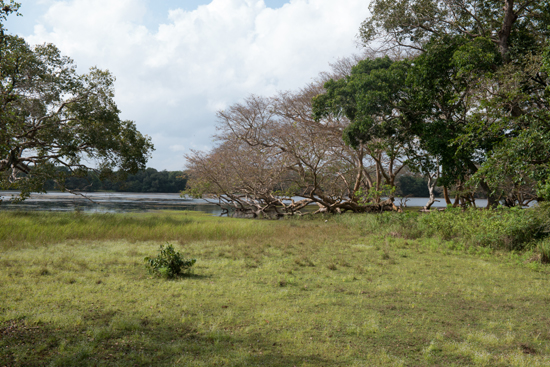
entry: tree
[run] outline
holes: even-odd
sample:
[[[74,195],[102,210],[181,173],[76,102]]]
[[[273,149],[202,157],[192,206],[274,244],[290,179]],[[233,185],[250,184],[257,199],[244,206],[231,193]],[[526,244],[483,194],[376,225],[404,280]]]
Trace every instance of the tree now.
[[[189,184],[190,188],[185,193],[189,195],[214,200],[226,211],[232,209],[240,215],[256,217],[260,216],[269,217],[289,215],[299,212],[312,200],[306,199],[296,201],[285,192],[287,181],[285,175],[287,170],[286,163],[283,158],[274,153],[274,149],[268,147],[252,146],[242,141],[234,140],[224,142],[208,153],[194,152],[186,157],[191,177]]]
[[[85,177],[71,175],[69,170],[64,167],[57,167],[58,173],[66,175],[65,186],[66,190],[82,192],[108,191],[123,192],[147,192],[170,193],[178,193],[185,190],[187,178],[184,172],[180,171],[158,171],[153,168],[149,168],[141,170],[134,174],[127,174],[125,178],[115,175],[115,179],[108,179],[100,180],[96,173],[92,171]],[[58,185],[52,180],[47,180],[45,186],[46,191],[59,189]]]
[[[417,53],[412,61],[416,65],[409,69],[407,80],[411,108],[406,116],[412,131],[419,139],[419,147],[439,160],[442,166],[441,182],[446,186],[454,185],[467,191],[475,190],[477,184],[488,194],[489,207],[501,200],[518,205],[533,199],[534,185],[539,179],[529,172],[537,171],[545,161],[533,151],[530,159],[526,142],[544,137],[549,107],[544,94],[548,84],[548,75],[541,66],[542,53],[550,33],[550,5],[549,1],[482,0],[401,0],[397,1],[375,0],[371,6],[372,15],[363,22],[360,32],[362,40],[367,47],[379,46],[378,51],[414,49]]]
[[[187,157],[189,178],[189,193],[197,196],[217,198],[224,207],[231,207],[245,214],[260,215],[271,211],[278,215],[293,215],[309,203],[317,203],[320,212],[338,213],[347,210],[357,212],[377,211],[392,208],[391,203],[381,203],[381,197],[385,196],[383,181],[386,177],[391,181],[396,172],[392,171],[399,162],[384,151],[387,147],[377,144],[361,145],[354,149],[343,141],[342,134],[350,122],[346,117],[336,118],[328,115],[318,119],[312,117],[312,98],[324,92],[323,86],[328,76],[338,78],[344,72],[348,72],[354,60],[341,60],[333,66],[333,73],[324,73],[319,80],[295,92],[283,92],[271,97],[250,96],[243,102],[232,105],[226,110],[218,112],[219,121],[217,138],[220,144],[210,153],[195,152]]]
[[[424,46],[425,51],[413,60],[403,87],[406,91],[408,108],[404,113],[410,132],[416,138],[411,140],[415,146],[408,150],[414,161],[418,157],[426,157],[427,153],[431,158],[419,160],[422,162],[430,162],[437,161],[441,168],[441,176],[440,183],[447,187],[454,185],[461,187],[477,170],[485,157],[484,153],[494,145],[495,136],[487,136],[483,140],[477,136],[470,140],[468,145],[457,144],[457,140],[465,135],[471,119],[472,109],[477,107],[477,100],[472,95],[476,80],[485,71],[494,60],[496,49],[490,45],[484,54],[482,47],[473,47],[469,41],[461,36],[446,36],[441,39],[433,39]],[[462,72],[467,66],[460,64],[463,59],[469,60],[472,55],[476,58],[468,66],[474,64],[476,68],[470,68],[468,72]],[[490,190],[483,180],[481,183],[488,194]],[[426,172],[436,172],[431,169],[422,169]]]
[[[495,78],[498,82],[498,86],[488,85],[483,88],[500,91],[484,105],[484,110],[473,115],[475,119],[470,130],[479,130],[483,136],[494,130],[505,137],[491,151],[487,159],[473,178],[475,180],[482,178],[488,181],[506,205],[525,205],[534,200],[549,200],[548,190],[550,179],[550,116],[550,96],[549,89],[550,83],[548,61],[549,46],[544,51],[527,57],[522,66],[510,64],[498,71]],[[468,139],[466,135],[460,144],[465,144]]]
[[[407,107],[404,85],[410,65],[407,61],[393,62],[389,57],[361,60],[352,69],[350,74],[338,80],[330,79],[324,85],[326,93],[320,94],[313,99],[313,117],[318,120],[331,116],[336,119],[343,118],[349,119],[349,125],[343,130],[343,138],[345,142],[355,149],[365,149],[376,164],[378,177],[374,190],[379,190],[383,179],[384,185],[395,188],[395,178],[403,168],[412,137],[405,118],[404,111]],[[386,165],[386,169],[381,168]]]
[[[44,190],[44,184],[47,179],[54,179],[62,189],[66,175],[56,167],[66,167],[69,173],[85,176],[92,168],[104,176],[113,172],[135,172],[144,168],[153,148],[150,138],[141,134],[132,121],[122,121],[119,116],[120,112],[114,101],[114,77],[108,72],[93,67],[88,74],[79,75],[71,59],[62,55],[54,45],[47,44],[31,47],[22,38],[5,33],[2,25],[0,43],[0,75],[2,82],[0,88],[0,188],[21,190],[20,198],[24,199],[32,192]],[[0,4],[2,21],[11,13],[16,12],[19,5],[13,2],[8,3],[2,0]]]
[[[425,52],[424,46],[431,40],[445,36],[461,36],[471,39],[480,37],[488,39],[497,47],[503,59],[508,61],[535,48],[549,36],[550,32],[547,26],[550,22],[550,3],[546,1],[520,0],[400,0],[394,1],[384,0],[376,0],[371,3],[371,16],[362,23],[360,30],[361,41],[368,47],[377,47],[383,51],[395,48],[410,48]]]

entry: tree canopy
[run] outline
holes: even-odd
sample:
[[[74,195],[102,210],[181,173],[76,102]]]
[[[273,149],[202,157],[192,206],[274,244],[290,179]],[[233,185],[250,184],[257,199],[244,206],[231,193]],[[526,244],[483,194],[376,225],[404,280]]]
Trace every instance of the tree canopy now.
[[[361,25],[360,36],[365,46],[385,50],[397,48],[410,48],[425,52],[425,45],[434,39],[446,36],[461,36],[469,39],[482,38],[487,39],[495,45],[505,61],[520,58],[527,52],[536,52],[546,41],[550,33],[548,26],[550,22],[550,3],[546,1],[520,0],[398,0],[373,0],[370,7],[371,15]]]
[[[114,99],[114,77],[108,72],[93,67],[87,74],[78,74],[72,60],[64,55],[52,44],[30,46],[20,37],[8,34],[0,22],[0,76],[1,80],[0,91],[0,189],[21,189],[21,198],[28,196],[30,192],[43,190],[45,181],[52,178],[63,189],[66,174],[57,167],[66,167],[68,173],[85,176],[89,170],[96,170],[102,177],[114,172],[136,172],[140,169],[144,169],[153,147],[151,139],[138,131],[134,122],[122,120]],[[17,12],[20,4],[0,0],[0,21],[4,21],[9,14]]]
[[[243,204],[243,197],[258,208],[268,208],[271,202],[281,207],[281,187],[293,190],[288,191],[331,212],[344,210],[367,211],[365,207],[374,207],[383,196],[392,201],[398,176],[405,168],[425,178],[430,199],[425,208],[429,209],[433,202],[437,185],[442,185],[447,204],[451,203],[449,193],[455,197],[455,205],[475,205],[474,194],[480,190],[487,196],[489,208],[500,204],[523,206],[534,200],[550,200],[550,45],[550,1],[515,0],[372,0],[371,14],[360,27],[360,38],[368,53],[365,57],[347,59],[298,93],[286,92],[270,98],[253,96],[220,113],[220,146],[209,154],[198,152],[190,157],[190,185],[202,193],[208,193]],[[248,158],[240,160],[231,155],[232,150]]]
[[[371,6],[372,15],[364,21],[360,30],[361,40],[367,47],[374,48],[383,53],[392,50],[398,55],[406,55],[412,66],[401,89],[405,101],[399,107],[400,114],[419,143],[418,147],[439,160],[442,171],[440,182],[448,186],[480,186],[488,193],[490,205],[504,199],[510,205],[524,204],[529,200],[546,198],[541,187],[546,187],[549,179],[548,134],[549,101],[548,90],[548,37],[550,30],[550,3],[546,1],[505,1],[447,0],[443,1],[407,0],[394,1],[374,0]]]
[[[388,144],[378,144],[374,141],[364,142],[353,148],[345,143],[342,136],[349,123],[347,116],[313,118],[312,110],[312,98],[325,92],[322,86],[329,78],[336,79],[349,72],[356,60],[344,58],[334,65],[331,73],[321,75],[318,80],[295,92],[287,91],[271,97],[250,96],[242,103],[238,103],[218,113],[219,121],[218,146],[209,153],[195,152],[187,156],[189,178],[188,185],[190,194],[220,200],[223,205],[251,215],[293,215],[311,203],[316,204],[321,212],[335,213],[349,210],[357,212],[380,210],[391,206],[391,201],[384,206],[383,196],[393,195],[395,177],[404,166],[399,155],[394,154],[395,147]]]
[[[179,171],[158,171],[153,168],[148,168],[144,170],[140,170],[133,174],[126,174],[120,177],[100,179],[98,175],[94,172],[88,172],[88,176],[81,176],[71,175],[68,169],[64,167],[58,167],[59,174],[67,175],[64,184],[66,189],[81,192],[110,191],[121,192],[140,192],[163,193],[178,193],[185,190],[187,178],[185,172]],[[60,187],[51,179],[46,181],[45,186],[45,191],[56,190]]]

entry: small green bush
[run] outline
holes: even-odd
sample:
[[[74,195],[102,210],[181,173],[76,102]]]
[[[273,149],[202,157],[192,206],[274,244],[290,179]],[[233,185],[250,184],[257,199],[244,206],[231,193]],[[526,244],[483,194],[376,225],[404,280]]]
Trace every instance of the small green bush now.
[[[160,245],[159,254],[156,258],[151,258],[147,257],[144,259],[146,263],[145,265],[148,269],[150,273],[169,279],[175,278],[189,273],[191,268],[195,263],[197,259],[184,259],[182,255],[174,250],[173,245],[167,244],[166,246]]]

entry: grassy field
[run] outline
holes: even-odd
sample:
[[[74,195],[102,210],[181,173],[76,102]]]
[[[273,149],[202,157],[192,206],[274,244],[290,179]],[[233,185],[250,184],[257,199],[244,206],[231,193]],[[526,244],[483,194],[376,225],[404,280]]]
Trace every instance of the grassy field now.
[[[0,213],[0,366],[386,366],[550,366],[550,267],[538,261],[535,247],[524,246],[521,252],[495,248],[514,247],[517,230],[511,232],[492,217],[487,220],[493,231],[479,227],[476,232],[462,229],[457,218],[402,215],[361,215],[273,221],[218,218],[191,212],[165,212],[144,214],[89,215],[77,213]],[[144,267],[144,257],[156,255],[160,245],[170,242],[187,257],[197,258],[192,276],[171,281],[151,276]],[[490,233],[505,233],[495,240]],[[476,225],[483,226],[484,221],[476,219]]]

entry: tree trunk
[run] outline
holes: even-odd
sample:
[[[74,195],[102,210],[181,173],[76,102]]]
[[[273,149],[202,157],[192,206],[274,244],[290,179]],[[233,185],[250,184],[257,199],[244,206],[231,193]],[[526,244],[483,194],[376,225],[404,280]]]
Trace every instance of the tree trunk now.
[[[506,64],[510,61],[509,52],[509,39],[514,22],[516,21],[518,17],[516,13],[514,13],[514,0],[504,0],[504,18],[503,23],[501,29],[498,33],[498,44],[499,50]]]
[[[454,204],[453,202],[453,207],[456,207],[460,205],[459,195],[457,194],[455,197]]]
[[[378,161],[376,161],[376,190],[379,191],[381,186],[382,178],[381,167]],[[379,197],[376,197],[374,201],[377,204],[379,204],[381,200],[380,199]]]
[[[496,198],[494,194],[492,194],[491,190],[487,184],[482,180],[481,179],[480,184],[480,185],[487,195],[487,200],[488,202],[486,207],[487,209],[494,208],[498,205],[498,198]]]
[[[448,205],[452,204],[452,203],[449,196],[448,189],[445,185],[443,188],[445,190],[443,191],[446,204]]]
[[[359,190],[361,183],[363,179],[363,172],[364,168],[363,161],[363,146],[361,141],[360,145],[358,161],[358,171],[356,177],[355,183],[353,188],[353,192],[350,194],[350,198],[355,197],[355,193]]]
[[[488,198],[488,200],[487,209],[494,208],[498,205],[498,198],[496,198],[489,186],[484,180],[480,180],[480,182],[479,183],[481,187],[485,192]],[[469,161],[468,162],[468,166],[472,172],[473,175],[478,169],[473,162]],[[512,0],[512,4],[513,6],[513,2]]]
[[[437,180],[438,179],[434,179],[430,176],[428,176],[428,183],[429,195],[430,195],[428,203],[424,206],[423,210],[429,211],[432,205],[434,204],[435,200],[435,195],[434,191]]]

